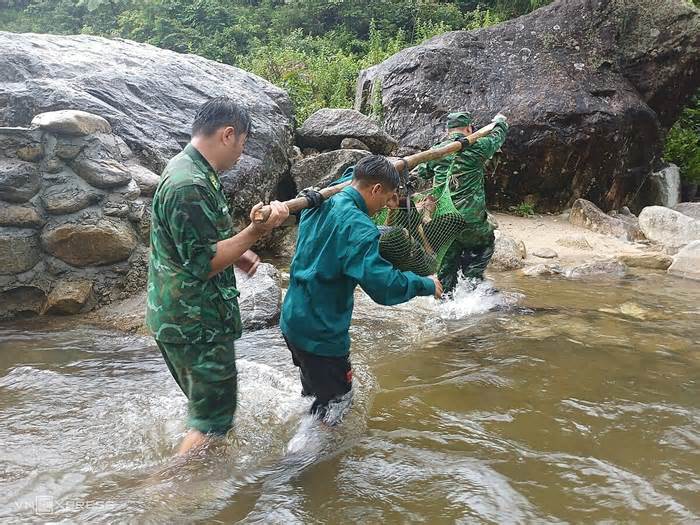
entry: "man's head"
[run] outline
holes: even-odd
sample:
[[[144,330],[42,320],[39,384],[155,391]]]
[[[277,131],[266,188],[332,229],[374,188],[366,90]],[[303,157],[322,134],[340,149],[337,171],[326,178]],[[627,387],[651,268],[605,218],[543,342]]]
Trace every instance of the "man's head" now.
[[[352,185],[362,196],[367,206],[369,214],[373,215],[396,199],[396,192],[400,183],[399,173],[391,162],[381,155],[370,155],[360,160],[355,167]]]
[[[241,155],[250,129],[251,121],[246,110],[227,97],[217,97],[207,102],[199,108],[192,125],[192,143],[205,157],[216,171],[225,171],[233,167]]]
[[[447,115],[447,128],[449,133],[459,132],[469,136],[473,131],[473,119],[471,115],[468,111],[460,111],[458,112],[454,112]]]

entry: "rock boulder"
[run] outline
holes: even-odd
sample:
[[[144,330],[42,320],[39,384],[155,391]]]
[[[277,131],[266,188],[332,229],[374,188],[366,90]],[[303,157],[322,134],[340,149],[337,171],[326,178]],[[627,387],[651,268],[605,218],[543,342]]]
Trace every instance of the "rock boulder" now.
[[[51,291],[47,298],[46,313],[53,314],[77,314],[94,302],[93,289],[93,283],[88,280],[78,280],[76,281],[59,281]]]
[[[639,216],[639,220],[640,226],[647,238],[662,245],[671,249],[677,249],[695,240],[700,239],[700,220],[696,220],[677,211],[665,207],[657,206],[651,206],[643,209]]]
[[[385,130],[400,141],[402,153],[431,146],[444,132],[447,112],[468,108],[482,126],[500,111],[508,115],[511,126],[500,163],[486,182],[490,201],[504,208],[521,203],[531,193],[538,211],[556,211],[568,207],[578,198],[584,198],[607,210],[621,207],[635,194],[644,179],[653,171],[653,162],[660,157],[664,132],[673,124],[700,84],[700,11],[685,0],[596,0],[559,0],[530,14],[482,30],[449,32],[402,51],[359,75],[354,108],[369,114],[379,92]]]
[[[611,235],[628,241],[644,239],[644,235],[641,229],[636,224],[636,219],[629,220],[621,216],[613,217],[605,213],[592,203],[584,199],[577,199],[572,206],[569,218],[569,222],[574,225],[581,227],[603,234]]]
[[[677,211],[687,216],[700,221],[700,202],[685,202],[677,204],[674,208]]]
[[[39,243],[39,236],[37,232],[30,229],[8,228],[0,228],[0,275],[17,274],[33,268],[38,263],[41,258],[41,251]]]
[[[89,135],[95,133],[111,133],[112,131],[110,124],[107,120],[97,115],[83,111],[73,110],[61,110],[42,113],[38,115],[32,120],[31,125],[57,134],[74,135]]]
[[[18,203],[25,202],[32,198],[38,191],[40,187],[40,173],[36,165],[26,161],[11,159],[0,159],[0,199],[10,202]]]
[[[102,218],[92,223],[64,223],[56,225],[47,225],[42,232],[41,239],[44,250],[50,254],[73,266],[82,267],[94,265],[102,265],[122,261],[127,259],[138,243],[138,237],[129,224],[117,219]]]
[[[241,314],[241,318],[244,328],[251,330],[264,328],[275,325],[280,316],[282,296],[279,273],[275,267],[267,263],[263,263],[258,266],[256,273],[251,277],[235,268],[237,285],[240,292],[239,303]]]
[[[502,234],[496,237],[494,249],[494,253],[489,264],[488,268],[497,271],[507,271],[522,268],[524,265],[523,257],[524,259],[523,248],[521,247],[522,241],[517,241],[513,238]]]
[[[357,111],[349,109],[334,109],[324,108],[312,114],[297,131],[298,144],[302,147],[316,148],[320,150],[337,149],[341,147],[341,142],[346,138],[358,139],[368,146],[373,153],[387,155],[391,154],[397,146],[397,142],[370,118]]]
[[[693,241],[680,250],[674,257],[672,265],[668,269],[668,273],[678,276],[698,280],[700,280],[700,241]]]
[[[279,193],[288,174],[288,158],[292,140],[292,106],[287,93],[261,78],[237,68],[188,54],[181,54],[134,42],[83,35],[71,36],[0,33],[0,71],[4,72],[0,80],[0,126],[27,126],[38,113],[57,110],[82,110],[103,117],[136,154],[141,164],[159,174],[168,160],[188,142],[192,120],[198,106],[217,95],[229,94],[250,112],[254,132],[250,136],[239,164],[222,177],[225,190],[233,197],[234,215],[245,218],[253,204],[276,196],[289,197]],[[110,169],[106,185],[111,186],[124,177]]]
[[[328,152],[313,156],[307,157],[295,163],[292,167],[291,174],[295,184],[297,191],[299,191],[310,186],[325,187],[340,177],[347,168],[355,164],[361,159],[369,155],[369,151],[346,149],[341,149]]]

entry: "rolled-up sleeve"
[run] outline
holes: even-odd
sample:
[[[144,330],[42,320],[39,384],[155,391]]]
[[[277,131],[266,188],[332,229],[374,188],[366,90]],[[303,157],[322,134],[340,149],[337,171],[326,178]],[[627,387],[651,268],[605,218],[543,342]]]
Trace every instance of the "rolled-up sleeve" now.
[[[345,274],[357,281],[365,292],[376,302],[383,305],[396,305],[407,301],[417,296],[424,296],[435,295],[435,284],[431,278],[419,276],[411,272],[403,272],[397,269],[382,257],[379,253],[379,231],[352,240],[351,254],[345,259],[344,270]]]
[[[181,261],[182,267],[196,278],[203,281],[207,280],[212,270],[211,261],[216,252],[216,244],[218,240],[218,231],[216,225],[217,212],[204,190],[195,185],[191,185],[178,188],[174,190],[167,200],[164,207],[168,217],[168,224],[171,237]]]

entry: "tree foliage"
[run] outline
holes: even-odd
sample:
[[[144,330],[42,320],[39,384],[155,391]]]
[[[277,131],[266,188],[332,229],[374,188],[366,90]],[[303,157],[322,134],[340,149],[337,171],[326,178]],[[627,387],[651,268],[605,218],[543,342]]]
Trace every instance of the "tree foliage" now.
[[[670,130],[665,144],[664,155],[665,160],[675,163],[679,166],[682,178],[688,182],[700,183],[700,90],[689,106],[685,109],[680,118]]]
[[[295,105],[297,118],[300,122],[320,107],[350,107],[353,102],[356,78],[360,70],[380,62],[398,51],[450,30],[482,28],[522,15],[547,4],[552,0],[26,0],[0,0],[0,30],[64,34],[82,33],[130,39],[185,53],[192,53],[240,67],[257,74],[288,91]],[[697,98],[669,134],[665,154],[667,159],[679,164],[686,180],[700,180],[698,120],[699,107]],[[378,102],[372,110],[374,116],[380,118],[382,105]],[[697,5],[700,0],[687,0]]]
[[[550,0],[517,0],[516,5],[504,0],[461,1],[427,0],[383,0],[379,1],[335,0],[0,0],[0,29],[19,32],[81,33],[130,39],[185,53],[192,53],[249,70],[288,90],[301,120],[320,107],[350,107],[352,103],[357,75],[361,69],[380,62],[403,48],[451,30],[479,28],[494,24],[509,17],[525,13]]]

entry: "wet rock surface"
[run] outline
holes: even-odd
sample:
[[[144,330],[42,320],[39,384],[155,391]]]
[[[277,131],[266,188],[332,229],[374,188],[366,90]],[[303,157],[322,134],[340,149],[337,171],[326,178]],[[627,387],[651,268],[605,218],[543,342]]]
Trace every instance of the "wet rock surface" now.
[[[354,165],[360,160],[371,154],[367,151],[350,149],[340,149],[307,157],[298,161],[292,166],[291,173],[297,191],[313,186],[323,188],[339,178],[347,168]]]
[[[396,140],[387,133],[374,121],[369,117],[357,111],[349,109],[334,109],[324,108],[312,114],[297,131],[297,143],[303,148],[315,148],[321,150],[336,149],[340,148],[343,140],[347,138],[360,140],[373,153],[387,155],[391,154],[397,146]]]
[[[386,131],[400,141],[402,152],[426,149],[444,133],[446,113],[460,109],[470,109],[479,125],[487,124],[499,110],[508,115],[511,127],[500,161],[493,175],[487,178],[488,201],[502,208],[522,203],[529,194],[539,211],[560,211],[583,197],[605,210],[615,209],[627,203],[654,169],[654,161],[660,157],[664,132],[673,124],[700,83],[700,16],[696,8],[681,0],[652,3],[644,0],[595,1],[560,0],[525,16],[479,30],[449,32],[402,51],[359,75],[354,109],[369,113],[379,94]]]
[[[261,78],[237,68],[193,55],[177,53],[130,41],[82,35],[70,36],[0,33],[0,69],[3,73],[0,83],[0,126],[28,127],[37,114],[47,111],[53,112],[36,121],[48,131],[65,136],[57,156],[61,158],[75,158],[79,149],[72,140],[88,132],[94,137],[96,132],[109,133],[105,121],[134,153],[141,165],[159,174],[169,159],[181,150],[189,140],[191,125],[196,109],[209,98],[229,93],[251,114],[254,132],[249,137],[241,160],[235,168],[221,176],[225,191],[233,197],[232,208],[236,218],[247,217],[249,210],[255,203],[275,197],[287,198],[284,181],[288,180],[289,156],[293,135],[291,102],[286,92]],[[74,168],[80,175],[90,172],[88,182],[103,188],[113,188],[129,177],[118,164],[79,158]],[[53,110],[81,110],[95,115],[84,118],[75,113],[69,118],[58,117]],[[115,163],[122,161],[112,154]],[[0,138],[0,150],[4,141]]]
[[[261,263],[258,267],[256,273],[251,277],[236,268],[236,275],[237,285],[240,292],[239,303],[241,314],[241,318],[244,328],[248,330],[255,330],[273,326],[278,322],[281,311],[282,291],[279,271],[272,265],[267,263]]]

